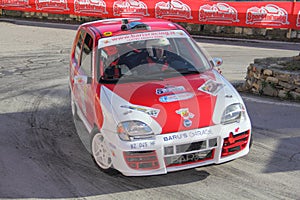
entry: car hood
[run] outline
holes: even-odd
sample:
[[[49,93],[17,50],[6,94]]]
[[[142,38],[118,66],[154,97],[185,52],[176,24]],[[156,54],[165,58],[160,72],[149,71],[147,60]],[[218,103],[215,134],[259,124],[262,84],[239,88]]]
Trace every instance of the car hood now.
[[[215,110],[216,103],[218,98],[224,98],[224,89],[228,83],[215,71],[211,70],[200,74],[177,77],[166,79],[162,81],[140,82],[116,84],[117,85],[108,84],[101,87],[100,97],[104,116],[106,115],[106,120],[112,120],[117,123],[122,121],[137,120],[141,121],[149,125],[159,133],[169,133],[210,126],[215,124],[213,117]],[[220,110],[218,116],[222,114],[223,110]]]

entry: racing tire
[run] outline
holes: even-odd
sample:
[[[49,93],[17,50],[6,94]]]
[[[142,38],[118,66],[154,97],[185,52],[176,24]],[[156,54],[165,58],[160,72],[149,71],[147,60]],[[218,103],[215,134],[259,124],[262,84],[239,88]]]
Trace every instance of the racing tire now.
[[[110,151],[105,142],[105,140],[102,133],[97,129],[94,129],[91,134],[92,135],[91,142],[91,148],[92,156],[94,161],[101,170],[106,173],[111,174],[111,175],[116,174],[117,171],[113,168],[112,161],[112,157]]]

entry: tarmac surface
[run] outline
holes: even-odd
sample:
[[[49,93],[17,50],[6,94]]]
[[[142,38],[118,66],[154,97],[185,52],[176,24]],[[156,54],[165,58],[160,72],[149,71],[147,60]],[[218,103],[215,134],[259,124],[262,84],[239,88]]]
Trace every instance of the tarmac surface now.
[[[108,175],[99,170],[82,144],[72,118],[68,85],[68,71],[70,48],[76,31],[68,29],[18,25],[4,22],[0,22],[0,162],[0,199],[58,199],[135,199],[139,200],[144,199],[258,199],[262,200],[277,199],[300,199],[299,187],[300,183],[300,123],[299,118],[300,104],[247,95],[242,95],[252,121],[254,142],[250,153],[245,157],[220,165],[214,165],[157,176],[143,177],[125,177],[120,174]],[[222,69],[225,77],[233,81],[242,81],[248,64],[256,57],[275,56],[292,56],[298,54],[298,45],[291,45],[297,49],[292,50],[289,44],[284,45],[280,43],[281,49],[275,45],[269,46],[251,47],[248,42],[244,42],[232,44],[221,40],[217,42],[212,40],[203,42],[198,40],[213,56],[221,57],[225,60]]]

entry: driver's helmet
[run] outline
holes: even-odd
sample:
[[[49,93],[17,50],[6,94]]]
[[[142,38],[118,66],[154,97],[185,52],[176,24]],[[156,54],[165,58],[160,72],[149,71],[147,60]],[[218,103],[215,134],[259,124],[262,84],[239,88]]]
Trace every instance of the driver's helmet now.
[[[156,39],[147,41],[147,42],[146,46],[149,54],[149,56],[154,57],[156,56],[156,48],[165,50],[170,44],[169,40],[166,38],[159,38],[161,39]]]

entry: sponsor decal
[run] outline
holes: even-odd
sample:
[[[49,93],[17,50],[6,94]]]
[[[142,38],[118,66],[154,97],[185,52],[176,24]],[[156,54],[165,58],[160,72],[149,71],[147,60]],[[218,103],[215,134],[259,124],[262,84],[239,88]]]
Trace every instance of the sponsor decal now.
[[[169,1],[166,2],[162,1],[161,1],[155,4],[155,17],[158,18],[162,18],[164,17],[176,19],[179,18],[191,19],[193,18],[191,14],[191,8],[186,4],[185,4],[179,0],[173,0]]]
[[[289,24],[288,19],[288,14],[286,10],[276,5],[272,4],[268,4],[268,5],[260,7],[261,8],[255,7],[257,6],[249,8],[246,13],[246,24],[256,24],[271,23],[275,25],[288,24]]]
[[[165,141],[169,141],[180,140],[188,137],[188,134],[186,133],[178,133],[180,134],[171,135],[163,137],[164,142]]]
[[[122,105],[119,107],[124,108],[137,111],[143,112],[151,116],[152,117],[157,117],[160,111],[159,109],[156,109],[143,106],[133,105]],[[123,113],[126,114],[128,114],[128,112]]]
[[[213,134],[210,128],[205,128],[203,129],[190,130],[188,131],[182,132],[175,134],[164,136],[163,139],[165,142],[170,141],[183,140],[181,139],[189,138],[200,137],[205,135],[207,136]]]
[[[219,3],[211,5],[207,4],[206,4],[200,7],[199,12],[199,21],[219,21],[224,23],[228,23],[239,22],[237,10],[233,7],[225,3]]]
[[[106,10],[106,2],[105,4],[104,0],[74,0],[74,9],[75,13],[93,13],[108,14],[108,12]]]
[[[99,39],[98,48],[102,48],[106,46],[121,44],[129,42],[143,40],[147,40],[163,38],[167,37],[168,38],[188,38],[187,34],[181,30],[170,30],[166,31],[148,32],[139,33],[127,34],[125,35],[115,36],[107,38],[103,38]]]
[[[104,32],[103,35],[107,37],[108,36],[112,36],[112,32],[110,31],[108,32]]]
[[[212,134],[212,132],[210,128],[205,128],[207,129],[200,129],[188,132],[189,137],[195,137],[199,136],[208,135]]]
[[[183,125],[186,127],[190,127],[192,125],[192,121],[190,119],[194,117],[194,114],[188,111],[190,110],[188,108],[184,108],[182,109],[176,110],[176,113],[180,115],[181,115],[181,116],[183,119]]]
[[[156,94],[159,95],[171,93],[184,92],[185,90],[186,89],[182,86],[167,86],[163,88],[157,88],[156,90]]]
[[[129,15],[136,15],[145,16],[149,16],[148,9],[147,5],[143,2],[139,0],[118,0],[114,2],[113,7],[113,14],[114,16]]]
[[[86,79],[88,79],[87,76],[83,76],[77,75],[79,76],[75,76],[74,79],[74,83],[77,84],[82,84],[87,83],[88,80]]]
[[[35,2],[37,11],[38,10],[43,10],[60,11],[65,11],[69,10],[68,5],[68,4],[67,0],[36,0]]]
[[[168,157],[166,161],[167,163],[167,165],[176,164],[181,164],[189,162],[195,162],[203,160],[211,157],[211,153],[210,155],[211,150],[205,150],[207,151],[203,151],[194,153],[186,154],[179,156],[174,156]]]
[[[194,93],[188,92],[183,92],[185,93],[174,94],[160,97],[159,100],[159,101],[163,103],[167,103],[177,101],[190,99],[190,98],[194,97]]]
[[[130,148],[133,149],[139,149],[150,148],[155,146],[155,141],[144,141],[146,142],[142,142],[130,143]]]
[[[5,7],[9,7],[11,6],[13,7],[17,7],[21,9],[31,8],[31,6],[29,4],[29,0],[2,0],[2,3],[0,0],[0,8],[1,6]]]
[[[224,87],[224,84],[216,82],[217,81],[211,80],[209,80],[207,81],[197,89],[199,90],[212,95],[215,96],[216,96],[219,91]]]

